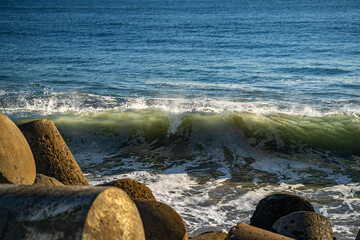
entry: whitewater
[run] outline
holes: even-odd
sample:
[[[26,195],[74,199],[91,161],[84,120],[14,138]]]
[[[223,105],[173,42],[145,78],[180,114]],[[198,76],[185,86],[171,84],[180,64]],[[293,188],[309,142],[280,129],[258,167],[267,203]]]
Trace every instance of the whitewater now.
[[[337,239],[354,239],[360,225],[360,2],[356,0],[275,1],[257,0],[233,1],[229,0],[181,1],[170,2],[165,0],[103,1],[11,1],[0,1],[0,110],[18,124],[44,118],[54,121],[91,185],[122,178],[129,177],[148,185],[157,199],[171,206],[183,217],[190,236],[211,230],[227,230],[239,222],[248,223],[258,201],[271,193],[291,193],[306,197],[314,206],[316,211],[330,219]]]

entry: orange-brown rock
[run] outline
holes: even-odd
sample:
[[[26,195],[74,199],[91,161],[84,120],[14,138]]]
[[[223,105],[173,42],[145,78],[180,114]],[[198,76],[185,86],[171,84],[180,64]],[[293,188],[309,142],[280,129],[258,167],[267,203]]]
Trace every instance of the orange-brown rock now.
[[[125,192],[120,189],[113,187],[64,186],[48,186],[30,185],[30,186],[7,184],[0,184],[0,231],[1,239],[44,239],[105,240],[109,239],[128,240],[145,240],[145,236],[141,219],[138,211],[134,203]]]
[[[33,185],[51,186],[62,186],[65,185],[61,183],[61,182],[54,178],[46,176],[42,174],[36,174],[36,177]]]
[[[127,193],[131,199],[135,201],[138,200],[155,200],[155,198],[151,191],[147,186],[142,183],[138,182],[135,180],[129,178],[125,178],[123,179],[117,180],[110,182],[101,184],[98,186],[112,186],[117,187],[121,189]]]
[[[228,236],[228,234],[224,232],[218,231],[209,231],[207,232],[201,233],[201,234],[195,237],[190,238],[188,239],[195,240],[226,240],[226,239]]]
[[[280,234],[297,239],[311,240],[314,239],[329,240],[333,240],[334,235],[331,224],[326,217],[321,215],[314,212],[302,211],[294,212],[290,214],[279,219],[272,227],[274,231]]]
[[[228,240],[280,240],[296,240],[292,238],[291,238],[271,232],[266,230],[249,225],[241,223],[239,223],[239,224],[231,228],[228,235]]]
[[[139,211],[144,225],[145,235],[147,240],[188,240],[186,228],[182,218],[175,210],[166,204],[155,201],[135,201],[137,207]]]
[[[29,146],[25,138],[19,129],[8,117],[1,113],[0,114],[0,183],[25,184],[33,184],[35,177],[36,173],[36,169],[34,160],[33,155]]]
[[[88,185],[87,179],[84,175],[55,125],[53,121],[44,119],[38,120],[32,122],[19,125],[20,130],[22,131],[32,150],[36,164],[37,172],[50,177],[54,177],[65,185]]]

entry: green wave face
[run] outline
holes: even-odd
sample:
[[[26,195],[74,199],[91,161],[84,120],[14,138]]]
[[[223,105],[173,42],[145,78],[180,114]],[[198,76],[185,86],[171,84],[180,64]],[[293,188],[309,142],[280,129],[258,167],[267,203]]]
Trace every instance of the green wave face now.
[[[134,166],[141,163],[154,170],[164,171],[175,166],[184,166],[186,172],[193,173],[209,174],[213,177],[229,174],[234,181],[253,181],[276,182],[291,178],[294,173],[297,175],[294,179],[301,182],[316,182],[326,185],[335,179],[334,175],[338,174],[345,177],[351,181],[359,181],[360,161],[360,118],[355,115],[331,115],[320,117],[314,117],[279,114],[263,115],[251,113],[225,112],[221,113],[204,113],[196,112],[192,113],[176,114],[156,109],[143,110],[90,112],[79,114],[70,113],[49,116],[54,121],[74,154],[85,170],[91,173],[95,172],[108,175],[128,171],[122,164],[129,165],[124,159],[135,159]],[[94,159],[96,155],[101,155],[96,164]],[[137,171],[137,167],[131,169]]]
[[[229,145],[236,145],[240,148],[257,147],[268,150],[290,153],[305,153],[310,151],[323,152],[330,152],[334,154],[360,155],[360,118],[355,115],[331,115],[320,117],[314,117],[280,114],[264,115],[249,113],[226,112],[221,114],[215,113],[193,113],[175,114],[154,109],[152,110],[114,111],[109,111],[78,114],[66,114],[50,116],[67,138],[110,138],[118,144],[123,144],[127,146],[133,146],[137,144],[155,144],[159,147],[174,147],[180,143],[188,148],[215,146],[220,147]]]
[[[245,134],[249,138],[255,138],[257,143],[262,143],[268,148],[288,152],[305,152],[310,150],[327,151],[338,153],[354,155],[359,155],[360,151],[360,120],[358,116],[340,115],[335,115],[320,117],[294,116],[292,115],[279,114],[266,116],[250,114],[234,114],[233,120]]]

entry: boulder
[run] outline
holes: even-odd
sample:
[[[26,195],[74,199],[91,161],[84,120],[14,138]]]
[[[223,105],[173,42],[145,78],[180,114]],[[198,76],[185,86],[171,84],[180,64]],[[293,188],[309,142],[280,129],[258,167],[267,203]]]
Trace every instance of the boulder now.
[[[135,180],[129,178],[125,178],[125,179],[116,180],[111,182],[101,184],[98,186],[112,186],[117,187],[121,189],[126,192],[133,201],[142,200],[154,200],[155,202],[155,198],[150,189],[145,185]]]
[[[23,135],[19,129],[8,117],[1,113],[0,114],[0,183],[25,184],[33,184],[35,178],[36,172],[35,162],[30,148],[28,143]]]
[[[135,201],[137,207],[139,211],[144,225],[145,235],[147,240],[188,240],[186,228],[182,218],[174,209],[163,203],[155,201]]]
[[[210,231],[202,233],[199,235],[190,239],[194,240],[226,240],[226,239],[228,235],[227,233],[219,231]]]
[[[239,224],[231,228],[228,235],[228,239],[227,240],[275,240],[296,240],[292,238],[291,238],[281,235],[265,230],[256,227],[241,223],[239,223]]]
[[[20,130],[22,131],[32,150],[36,164],[37,172],[50,177],[54,177],[65,185],[88,185],[87,179],[84,175],[55,125],[53,121],[44,119],[38,120],[32,122],[19,125]]]
[[[289,214],[293,212],[300,211],[310,211],[314,212],[313,206],[305,199],[299,196],[287,194],[275,194],[266,197],[259,202],[253,215],[250,220],[250,225],[264,229],[271,230],[272,225],[280,218]]]
[[[16,239],[49,239],[54,240],[67,239],[82,240],[80,239],[95,240],[107,239],[130,240],[145,240],[145,236],[141,219],[138,211],[134,203],[122,189],[111,187],[61,186],[42,186],[36,185],[28,186],[20,185],[2,184],[0,187],[0,230],[1,239],[7,240]]]
[[[62,186],[65,185],[61,183],[61,182],[54,178],[46,176],[42,174],[36,174],[36,177],[33,185],[37,185],[50,186]]]
[[[317,239],[326,240],[333,240],[334,235],[331,224],[327,218],[317,213],[304,211],[294,212],[290,214],[279,219],[272,227],[274,231],[280,234],[297,239],[306,240],[313,240]]]

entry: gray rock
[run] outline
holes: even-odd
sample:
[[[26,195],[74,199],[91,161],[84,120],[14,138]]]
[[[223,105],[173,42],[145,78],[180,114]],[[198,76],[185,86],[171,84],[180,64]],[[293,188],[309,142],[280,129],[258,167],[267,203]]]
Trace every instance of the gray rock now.
[[[53,240],[70,239],[78,240],[85,239],[89,240],[108,239],[131,240],[145,240],[145,236],[141,219],[138,211],[134,203],[122,189],[111,187],[62,186],[51,186],[0,184],[0,235],[2,240],[23,239],[49,239]]]
[[[250,225],[258,227],[263,229],[270,230],[272,226],[276,221],[282,217],[287,215],[293,212],[300,211],[310,211],[314,212],[313,206],[305,199],[299,196],[287,194],[275,194],[266,197],[259,202],[253,215],[250,220]]]
[[[304,211],[292,213],[279,219],[272,227],[274,231],[280,234],[300,240],[333,240],[334,235],[331,224],[327,218],[317,213]]]

